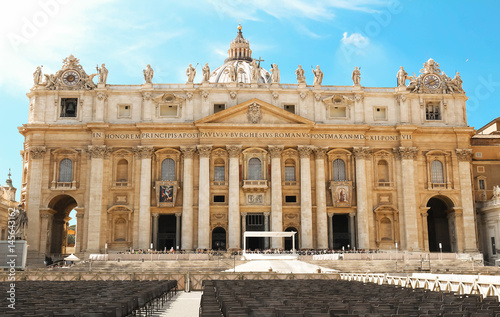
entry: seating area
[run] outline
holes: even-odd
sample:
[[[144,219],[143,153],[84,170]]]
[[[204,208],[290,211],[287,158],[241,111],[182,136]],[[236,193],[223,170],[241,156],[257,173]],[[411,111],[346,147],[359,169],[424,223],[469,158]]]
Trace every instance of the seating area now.
[[[479,295],[458,295],[442,292],[434,292],[422,289],[412,289],[397,287],[393,285],[379,285],[375,284],[340,280],[253,280],[219,281],[204,281],[204,290],[201,300],[200,317],[242,317],[246,316],[261,317],[372,317],[395,316],[410,317],[430,317],[434,316],[451,317],[500,317],[500,305],[496,296],[483,298]]]
[[[172,298],[177,291],[177,281],[56,281],[15,281],[15,309],[7,308],[5,299],[1,312],[1,316],[21,316],[40,317],[44,316],[65,317],[73,316],[82,317],[105,317],[136,316],[150,316]],[[1,294],[9,294],[10,283],[1,282],[0,287]]]

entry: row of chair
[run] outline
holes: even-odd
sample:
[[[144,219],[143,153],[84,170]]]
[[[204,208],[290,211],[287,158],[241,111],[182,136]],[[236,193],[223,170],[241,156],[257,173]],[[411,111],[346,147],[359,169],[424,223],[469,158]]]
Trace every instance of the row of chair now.
[[[480,295],[458,295],[442,292],[434,292],[422,289],[409,289],[395,286],[339,280],[240,280],[236,281],[204,281],[205,286],[200,305],[200,317],[241,317],[245,316],[290,317],[308,316],[313,317],[381,317],[385,316],[422,317],[438,316],[449,317],[493,317],[500,316],[500,308],[497,297],[488,297],[483,299]]]
[[[16,281],[13,288],[15,292],[15,310],[3,304],[0,310],[0,316],[34,316],[65,317],[69,316],[86,317],[118,317],[134,315],[151,315],[162,306],[177,292],[177,281],[172,281]],[[0,291],[4,294],[11,289],[10,283],[0,283]]]

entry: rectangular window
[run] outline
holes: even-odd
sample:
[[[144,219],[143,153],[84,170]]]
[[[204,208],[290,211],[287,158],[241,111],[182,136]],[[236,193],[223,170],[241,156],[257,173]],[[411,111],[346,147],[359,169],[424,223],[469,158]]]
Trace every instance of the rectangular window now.
[[[477,172],[480,173],[484,173],[485,171],[485,170],[484,166],[477,166]]]
[[[347,118],[347,108],[344,106],[330,106],[330,118]]]
[[[296,203],[297,201],[297,197],[295,196],[285,196],[285,202],[288,203]]]
[[[295,105],[284,105],[284,110],[295,114]]]
[[[178,115],[178,106],[176,105],[160,105],[160,114],[159,112],[160,117],[177,117]]]
[[[118,105],[118,117],[121,118],[130,118],[131,114],[131,106],[129,105]]]
[[[482,158],[482,152],[476,152],[475,155],[477,158]]]
[[[61,98],[61,110],[60,117],[76,117],[77,115],[77,111],[78,99],[76,98]]]
[[[223,166],[215,166],[214,169],[214,181],[221,182],[225,181],[225,167]]]
[[[485,190],[485,180],[483,179],[479,179],[478,181],[479,189],[481,190]]]
[[[250,226],[262,226],[264,223],[264,216],[261,214],[249,214],[251,215],[247,215],[247,225]]]
[[[225,110],[225,106],[227,105],[224,104],[214,104],[214,113],[215,113]]]
[[[214,195],[213,198],[213,202],[216,203],[224,203],[225,201],[225,195]]]
[[[296,181],[295,174],[295,167],[293,166],[285,166],[285,180],[286,182],[291,181]]]
[[[426,110],[425,108],[426,114],[426,120],[441,120],[441,114],[440,107],[440,103],[432,102],[430,102],[426,104]]]
[[[387,120],[387,108],[385,107],[374,107],[374,120]]]

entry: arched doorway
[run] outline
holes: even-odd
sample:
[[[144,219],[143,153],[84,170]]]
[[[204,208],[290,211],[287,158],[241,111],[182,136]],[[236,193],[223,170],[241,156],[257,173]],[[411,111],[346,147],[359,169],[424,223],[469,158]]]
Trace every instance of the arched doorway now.
[[[433,197],[427,202],[427,207],[429,207],[427,219],[429,250],[431,252],[439,252],[441,243],[443,253],[444,252],[453,252],[456,250],[455,233],[455,219],[454,214],[451,213],[452,207],[451,202],[448,202],[441,198]]]
[[[217,227],[213,229],[212,234],[212,244],[211,248],[214,250],[226,250],[226,230],[221,227]]]
[[[297,232],[294,237],[295,237],[295,248],[298,249],[299,245],[298,234],[298,230],[294,227],[289,227],[284,230],[287,232]],[[285,250],[289,251],[292,250],[292,237],[285,237]]]
[[[67,252],[69,223],[71,211],[77,206],[76,200],[72,197],[68,195],[59,195],[52,199],[48,207],[54,211],[54,212],[48,223],[49,240],[47,240],[46,253],[55,254],[66,254]],[[75,236],[78,235],[79,228],[75,227]]]

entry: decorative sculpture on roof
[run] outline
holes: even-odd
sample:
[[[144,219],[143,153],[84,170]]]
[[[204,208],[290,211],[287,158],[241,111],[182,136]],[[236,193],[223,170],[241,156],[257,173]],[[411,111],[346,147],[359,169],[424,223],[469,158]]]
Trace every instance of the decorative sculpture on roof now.
[[[193,64],[189,64],[189,66],[186,71],[186,74],[188,78],[187,83],[193,83],[194,79],[196,75],[196,68],[191,65]],[[197,63],[196,67],[198,65]]]
[[[255,59],[251,62],[252,69],[251,70],[251,81],[255,83],[257,82],[260,76],[260,67]]]
[[[353,71],[352,76],[353,84],[356,85],[360,85],[360,76],[361,78],[360,68],[358,69],[357,65]]]
[[[153,78],[154,72],[149,63],[146,68],[146,69],[143,70],[144,78],[146,83],[151,84]]]
[[[306,82],[305,72],[304,69],[302,69],[301,65],[298,65],[298,67],[295,72],[295,73],[297,77],[297,82],[300,84],[305,84]]]
[[[203,74],[203,78],[202,82],[208,82],[210,77],[210,68],[207,62],[204,67],[202,69]]]
[[[400,87],[406,86],[406,81],[408,77],[408,73],[404,70],[403,66],[400,66],[400,68],[397,74],[397,86]]]
[[[321,85],[322,83],[323,77],[323,73],[320,69],[319,64],[318,66],[317,64],[316,69],[312,69],[313,74],[314,74],[314,78],[313,83],[315,85]],[[312,68],[312,66],[310,67]]]
[[[99,83],[102,84],[106,84],[108,73],[107,67],[106,69],[104,62],[99,69],[98,65],[97,67],[96,65],[96,69],[99,75]]]
[[[272,81],[272,83],[279,83],[280,81],[280,72],[277,65],[276,64],[272,64],[271,66],[271,70],[272,76],[271,75]]]
[[[407,86],[407,90],[413,93],[431,93],[435,94],[456,93],[464,93],[462,86],[462,81],[458,72],[454,79],[452,79],[440,70],[440,65],[431,58],[422,66],[424,66],[420,71],[421,75],[417,76],[414,74],[409,78],[411,83]]]
[[[42,73],[41,66],[38,66],[33,74],[34,85],[36,86],[40,84],[42,79]]]
[[[42,84],[40,81],[42,77],[41,67],[38,67],[33,76],[35,85],[43,86],[45,89],[52,90],[91,90],[97,87],[93,82],[93,78],[96,74],[87,75],[83,68],[79,63],[79,60],[72,55],[71,55],[63,60],[63,67],[54,74],[42,74],[45,78]],[[107,77],[107,70],[105,70],[106,74]]]

